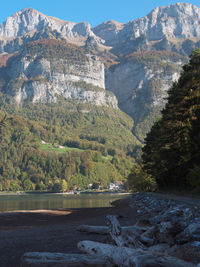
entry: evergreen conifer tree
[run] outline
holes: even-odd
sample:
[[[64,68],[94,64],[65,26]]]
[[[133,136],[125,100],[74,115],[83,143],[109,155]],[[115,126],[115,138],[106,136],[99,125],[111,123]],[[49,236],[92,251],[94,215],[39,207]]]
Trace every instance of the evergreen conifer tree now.
[[[150,174],[154,176],[160,189],[165,189],[170,188],[177,189],[181,188],[186,189],[198,184],[200,185],[200,174],[195,176],[199,181],[192,181],[194,180],[191,174],[194,169],[196,174],[200,168],[200,49],[196,48],[191,54],[189,63],[185,65],[178,81],[174,83],[169,91],[168,101],[165,108],[162,112],[162,116],[160,120],[156,122],[149,133],[146,138],[142,157],[144,165],[144,169]]]

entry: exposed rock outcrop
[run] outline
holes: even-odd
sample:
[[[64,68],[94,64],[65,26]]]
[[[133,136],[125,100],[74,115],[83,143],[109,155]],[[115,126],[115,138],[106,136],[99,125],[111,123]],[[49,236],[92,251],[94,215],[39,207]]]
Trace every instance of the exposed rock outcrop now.
[[[134,53],[128,57],[126,61],[118,65],[111,67],[106,73],[106,88],[111,91],[117,96],[119,103],[119,107],[125,112],[134,118],[137,125],[135,129],[136,134],[142,139],[142,135],[145,136],[145,133],[149,131],[154,118],[155,118],[159,115],[159,111],[163,108],[166,102],[167,91],[171,86],[173,81],[178,80],[181,67],[186,60],[186,58],[174,53],[175,54],[166,53],[162,52],[158,53],[147,52],[145,53]],[[147,127],[141,124],[148,116],[152,123],[146,124],[150,126]]]

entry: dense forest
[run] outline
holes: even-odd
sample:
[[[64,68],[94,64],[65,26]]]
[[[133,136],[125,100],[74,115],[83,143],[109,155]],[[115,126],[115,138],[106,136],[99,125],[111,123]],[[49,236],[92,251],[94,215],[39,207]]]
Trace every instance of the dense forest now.
[[[87,189],[91,187],[91,184],[98,184],[102,188],[109,188],[109,183],[118,181],[126,184],[126,179],[135,163],[133,157],[141,148],[140,144],[131,133],[131,129],[133,122],[131,118],[120,111],[109,108],[98,108],[94,106],[86,104],[78,104],[73,101],[60,100],[60,102],[55,104],[34,104],[28,103],[23,108],[18,106],[1,101],[0,121],[0,190],[8,190],[12,191],[25,190],[35,190],[62,191],[77,189]]]
[[[174,82],[169,92],[166,106],[162,112],[162,116],[154,125],[146,138],[142,156],[146,176],[155,178],[158,185],[159,189],[189,190],[200,191],[200,49],[196,48],[191,54],[189,63],[183,66],[182,72],[178,82]]]

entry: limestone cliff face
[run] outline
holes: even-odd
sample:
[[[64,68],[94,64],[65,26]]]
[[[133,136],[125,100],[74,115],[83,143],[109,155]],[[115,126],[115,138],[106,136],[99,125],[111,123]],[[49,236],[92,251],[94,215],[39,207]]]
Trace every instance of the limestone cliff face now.
[[[117,109],[117,99],[112,93],[105,90],[104,69],[104,65],[98,58],[98,57],[91,54],[84,54],[84,50],[72,47],[61,47],[63,46],[56,43],[51,47],[40,42],[37,44],[27,48],[27,50],[9,59],[6,69],[7,82],[6,89],[6,93],[14,97],[19,106],[25,101],[29,100],[33,102],[56,102],[58,96],[66,98],[70,98],[96,105],[109,106]]]

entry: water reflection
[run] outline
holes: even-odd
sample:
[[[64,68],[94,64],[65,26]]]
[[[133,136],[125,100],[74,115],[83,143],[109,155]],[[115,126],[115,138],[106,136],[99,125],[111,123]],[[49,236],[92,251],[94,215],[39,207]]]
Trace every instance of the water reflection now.
[[[122,198],[127,197],[127,195],[111,194],[84,194],[74,195],[52,194],[26,194],[22,195],[0,195],[0,211],[24,210],[53,209],[77,208],[96,207],[107,207],[111,206],[111,202],[118,199]]]

